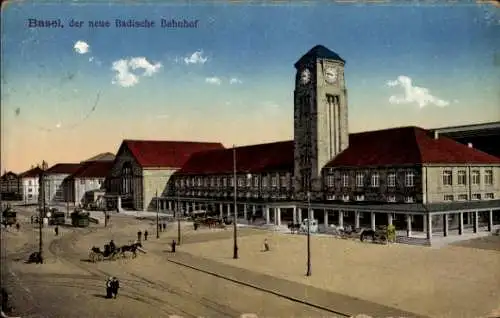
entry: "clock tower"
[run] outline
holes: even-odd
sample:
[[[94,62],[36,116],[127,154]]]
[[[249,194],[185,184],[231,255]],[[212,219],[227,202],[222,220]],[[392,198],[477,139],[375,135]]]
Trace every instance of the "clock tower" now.
[[[313,199],[322,193],[322,168],[333,158],[348,147],[349,137],[348,127],[347,94],[344,76],[344,68],[345,62],[339,55],[323,46],[319,45],[313,48],[298,60],[294,65],[297,71],[296,76],[294,95],[294,183],[295,195],[297,199],[305,199],[306,192],[311,190]]]

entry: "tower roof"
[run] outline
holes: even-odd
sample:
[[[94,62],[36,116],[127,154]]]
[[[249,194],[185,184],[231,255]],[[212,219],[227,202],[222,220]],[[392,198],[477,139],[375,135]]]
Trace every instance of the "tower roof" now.
[[[321,58],[339,61],[345,63],[345,60],[344,60],[336,53],[330,50],[324,46],[322,45],[317,45],[310,50],[297,61],[294,66],[297,68],[302,64],[314,60],[314,61],[319,58]]]

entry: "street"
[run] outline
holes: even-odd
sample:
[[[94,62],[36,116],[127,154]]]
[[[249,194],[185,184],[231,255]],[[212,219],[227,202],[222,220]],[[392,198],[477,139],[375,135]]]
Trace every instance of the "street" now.
[[[336,317],[331,313],[231,282],[168,262],[165,258],[170,248],[168,244],[177,232],[176,224],[169,224],[167,232],[162,232],[160,241],[156,239],[154,222],[147,220],[138,220],[133,217],[113,217],[108,228],[100,224],[83,229],[61,226],[60,235],[56,237],[52,227],[44,229],[44,250],[45,264],[24,264],[30,253],[38,248],[38,229],[28,222],[33,209],[19,208],[17,213],[22,229],[18,232],[13,228],[3,230],[2,281],[9,293],[14,309],[13,316],[32,317],[237,317],[250,317]],[[89,250],[93,245],[101,247],[112,238],[118,246],[134,241],[137,231],[149,230],[149,240],[142,243],[147,254],[138,253],[138,257],[92,263],[87,260]],[[220,231],[194,233],[184,229],[186,242],[223,238],[230,234],[230,230],[222,235]],[[120,281],[120,289],[117,299],[105,299],[105,281],[108,276],[116,276]]]

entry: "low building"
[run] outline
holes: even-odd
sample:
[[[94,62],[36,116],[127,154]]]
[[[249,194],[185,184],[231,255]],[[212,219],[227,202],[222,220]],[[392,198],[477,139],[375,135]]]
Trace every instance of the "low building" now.
[[[65,185],[67,188],[67,195],[68,201],[76,205],[82,204],[83,205],[90,203],[96,203],[92,195],[92,200],[85,200],[87,194],[92,193],[97,190],[105,190],[105,180],[113,166],[113,160],[103,160],[99,161],[91,161],[83,162],[78,170],[65,179]]]
[[[22,199],[26,204],[38,203],[39,189],[39,183],[40,177],[43,172],[43,170],[38,166],[31,169],[20,174],[19,177],[21,181]]]
[[[17,174],[11,171],[4,173],[0,178],[0,192],[2,200],[20,200],[22,196],[22,189],[20,180]]]
[[[69,176],[77,171],[81,167],[82,163],[58,163],[51,167],[46,170],[44,174],[44,183],[40,182],[40,194],[45,193],[45,203],[49,205],[54,205],[69,202],[65,189],[65,179]],[[43,195],[39,195],[39,199],[43,199]]]
[[[153,199],[157,193],[166,195],[168,182],[172,174],[183,166],[193,153],[223,148],[222,143],[203,142],[163,141],[131,140],[124,140],[120,146],[115,158],[114,163],[106,182],[106,194],[108,203],[115,198],[118,209],[122,208],[137,210],[147,210],[153,208]]]

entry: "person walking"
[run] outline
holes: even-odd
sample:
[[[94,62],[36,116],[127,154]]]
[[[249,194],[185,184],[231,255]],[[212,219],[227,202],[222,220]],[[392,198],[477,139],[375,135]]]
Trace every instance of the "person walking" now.
[[[116,299],[118,292],[119,288],[120,288],[119,284],[119,280],[115,277],[113,277],[111,281],[111,289],[113,297]]]
[[[16,230],[19,231],[20,229],[20,225],[17,221],[16,226]]]
[[[267,237],[264,241],[264,251],[266,252],[270,251],[269,243],[268,242]]]
[[[55,233],[55,236],[58,236],[59,234],[59,229],[57,225],[54,229]]]
[[[172,252],[173,253],[175,253],[176,249],[176,241],[174,240],[173,239],[171,244]]]
[[[113,291],[112,286],[112,277],[108,277],[106,281],[106,298],[112,298]]]
[[[144,240],[147,241],[148,236],[148,232],[146,229],[144,232]]]
[[[139,230],[137,233],[137,241],[140,242],[141,242],[142,234],[141,230],[140,232]]]

